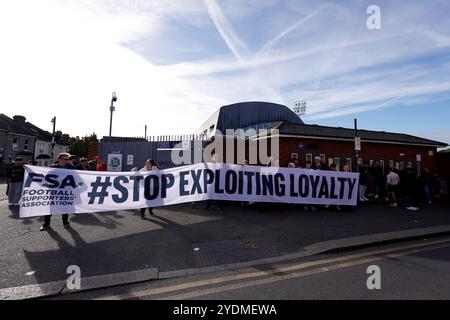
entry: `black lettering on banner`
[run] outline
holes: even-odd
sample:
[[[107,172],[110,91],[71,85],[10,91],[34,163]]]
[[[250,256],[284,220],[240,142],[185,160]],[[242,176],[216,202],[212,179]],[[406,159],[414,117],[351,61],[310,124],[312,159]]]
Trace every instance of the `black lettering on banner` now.
[[[226,193],[231,194],[232,194],[236,193],[237,187],[237,175],[235,171],[231,170],[227,170],[225,174],[225,189]]]
[[[356,183],[356,179],[347,178],[349,184],[349,188],[348,199],[351,199],[354,187],[355,187]]]
[[[175,179],[173,174],[162,174],[161,179],[161,198],[163,199],[167,197],[167,189],[171,188],[174,185]]]
[[[54,174],[47,174],[45,177],[45,181],[48,182],[41,185],[48,188],[57,188],[59,185],[59,181],[55,179],[59,178],[58,177],[58,175]]]
[[[124,176],[119,176],[114,179],[114,180],[113,184],[114,188],[118,190],[121,194],[121,197],[116,194],[113,195],[112,198],[115,203],[123,203],[127,201],[128,197],[128,189],[120,183],[124,183],[128,184],[129,182],[128,178]]]
[[[247,178],[247,193],[248,195],[252,195],[253,190],[252,189],[252,184],[253,186],[252,179],[253,175],[254,177],[254,172],[244,172],[244,174]]]
[[[191,173],[193,181],[193,185],[191,190],[191,194],[195,194],[196,193],[201,194],[203,193],[200,185],[200,179],[202,171],[200,168],[196,173],[195,170],[191,170]]]
[[[335,191],[336,184],[335,177],[332,177],[330,178],[331,182],[330,191],[330,195],[329,195],[331,199],[338,199],[338,197],[335,193],[336,189]]]
[[[61,182],[61,184],[59,188],[63,189],[68,185],[72,186],[72,188],[77,188],[77,185],[73,176],[71,175],[67,175]]]
[[[185,190],[185,186],[188,184],[188,181],[186,180],[186,176],[190,173],[186,171],[182,171],[179,173],[180,179],[179,184],[179,188],[180,196],[185,196],[189,195],[189,192]]]
[[[210,169],[205,169],[203,172],[203,178],[204,192],[207,193],[207,191],[208,185],[213,183],[214,181],[214,171]]]
[[[268,192],[269,194],[269,195],[273,196],[273,191],[274,193],[273,186],[273,176],[271,175],[262,175],[262,185],[263,195],[267,195]]]
[[[256,195],[261,195],[261,188],[260,177],[260,173],[258,172],[255,173],[256,187]]]
[[[144,184],[144,195],[147,200],[153,200],[157,198],[159,193],[159,180],[158,176],[154,175],[147,175],[149,176],[145,177]],[[151,188],[151,183],[153,179],[153,188]]]
[[[299,178],[299,193],[300,197],[304,197],[302,198],[308,197],[309,193],[309,180],[307,175],[306,174],[302,174]]]
[[[310,175],[309,177],[311,182],[312,188],[312,197],[315,198],[317,197],[317,189],[319,184],[320,176],[316,176]]]
[[[337,178],[340,183],[340,188],[339,199],[343,199],[344,197],[345,183],[347,180],[348,179],[343,177],[339,177]]]
[[[290,196],[293,197],[298,197],[299,194],[296,192],[295,191],[295,176],[294,174],[290,174],[289,176],[290,180]],[[300,179],[299,180],[300,182]]]
[[[238,176],[238,194],[241,195],[243,194],[243,171],[239,171]]]
[[[224,193],[224,190],[220,188],[220,170],[215,170],[215,193]]]
[[[323,198],[321,197],[325,196],[325,198],[329,198],[329,193],[328,182],[325,176],[322,176],[322,181],[320,189],[318,198]]]
[[[133,202],[135,202],[139,201],[139,183],[143,178],[143,176],[139,176],[141,175],[137,176],[130,176],[130,180],[133,181]]]
[[[24,185],[24,188],[26,188],[30,187],[32,182],[41,182],[44,177],[44,175],[31,172],[29,174],[28,172],[28,177]]]
[[[284,182],[285,180],[284,175],[280,173],[276,173],[274,178],[275,182],[275,191],[276,195],[280,197],[285,196],[285,186]]]

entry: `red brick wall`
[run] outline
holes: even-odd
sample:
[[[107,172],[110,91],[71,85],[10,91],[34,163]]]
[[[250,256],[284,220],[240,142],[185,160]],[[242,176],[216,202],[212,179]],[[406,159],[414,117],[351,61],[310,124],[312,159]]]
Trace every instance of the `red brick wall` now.
[[[312,139],[300,138],[282,137],[279,142],[280,148],[279,154],[280,158],[280,165],[286,168],[291,159],[291,153],[298,153],[300,166],[304,167],[306,160],[306,154],[311,153],[313,157],[325,154],[325,164],[328,165],[328,158],[340,157],[340,166],[344,165],[347,158],[351,158],[353,168],[355,168],[355,158],[354,141],[348,141]],[[394,164],[403,162],[406,168],[408,162],[412,162],[413,167],[416,168],[416,155],[421,154],[421,169],[427,167],[436,172],[438,168],[437,157],[437,148],[384,143],[371,143],[362,141],[361,146],[361,150],[358,157],[368,164],[370,160],[384,160],[386,169],[389,165],[389,161],[393,160]],[[246,146],[246,159],[249,159],[249,155],[248,140]],[[236,163],[236,143],[235,146],[235,159],[234,163]],[[433,156],[429,156],[429,151],[433,151]],[[299,144],[303,144],[304,148],[300,149]],[[268,150],[270,150],[270,139],[268,145]],[[226,146],[223,151],[226,155]],[[224,157],[223,161],[226,162]]]
[[[344,164],[345,158],[352,158],[352,164],[355,158],[354,142],[350,141],[327,140],[296,138],[280,138],[280,162],[281,166],[286,166],[291,160],[291,153],[299,153],[300,164],[304,166],[306,154],[311,153],[313,157],[325,153],[326,163],[328,166],[328,159],[331,158],[339,157],[341,166]],[[436,148],[428,147],[401,145],[385,143],[371,143],[362,141],[361,146],[361,150],[358,155],[365,162],[369,163],[369,160],[384,160],[386,168],[389,164],[389,160],[396,162],[404,162],[405,167],[408,162],[412,162],[414,168],[416,164],[416,155],[421,153],[421,168],[428,167],[433,171],[437,171],[437,155]],[[304,144],[304,149],[299,148],[299,144]],[[429,156],[429,151],[433,151],[433,156]]]

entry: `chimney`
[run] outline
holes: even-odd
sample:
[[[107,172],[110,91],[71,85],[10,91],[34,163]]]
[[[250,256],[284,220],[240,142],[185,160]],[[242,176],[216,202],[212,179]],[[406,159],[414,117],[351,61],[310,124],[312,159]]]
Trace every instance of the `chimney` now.
[[[18,115],[16,115],[12,118],[14,119],[14,123],[19,124],[25,124],[26,118],[24,116]]]

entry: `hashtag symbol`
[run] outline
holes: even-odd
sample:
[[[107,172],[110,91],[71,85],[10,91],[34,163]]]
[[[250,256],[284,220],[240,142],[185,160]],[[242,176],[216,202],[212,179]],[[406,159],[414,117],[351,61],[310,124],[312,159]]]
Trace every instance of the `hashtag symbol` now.
[[[97,177],[95,182],[92,182],[91,185],[92,191],[88,193],[89,200],[89,204],[94,204],[95,201],[98,197],[98,204],[103,204],[104,200],[108,195],[107,188],[113,184],[110,181],[110,177],[106,177],[105,181],[103,183],[102,178],[103,177]],[[97,190],[101,187],[100,191]]]

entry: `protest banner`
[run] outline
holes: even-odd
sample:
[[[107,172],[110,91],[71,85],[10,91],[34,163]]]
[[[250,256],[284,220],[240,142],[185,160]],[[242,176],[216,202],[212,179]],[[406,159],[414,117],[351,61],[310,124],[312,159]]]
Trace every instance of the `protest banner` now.
[[[201,163],[181,167],[145,172],[105,172],[83,171],[31,166],[25,166],[25,176],[20,207],[20,218],[53,214],[72,213],[82,213],[136,209],[146,207],[154,207],[206,200],[219,200],[334,205],[355,205],[357,198],[359,174],[348,172],[321,171],[293,168],[268,167],[211,163]]]

